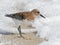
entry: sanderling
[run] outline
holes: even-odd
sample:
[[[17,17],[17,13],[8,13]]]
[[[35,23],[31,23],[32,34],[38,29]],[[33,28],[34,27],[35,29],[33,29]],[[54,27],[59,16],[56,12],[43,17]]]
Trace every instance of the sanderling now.
[[[15,19],[21,21],[22,21],[22,23],[27,20],[29,20],[26,22],[30,21],[30,22],[34,20],[37,16],[41,16],[41,17],[45,18],[41,13],[40,15],[40,11],[37,9],[32,9],[34,10],[24,12],[20,12],[12,14],[7,14],[4,16],[8,17],[12,17],[10,18]],[[18,30],[21,37],[23,37],[21,31],[21,24],[19,24]],[[16,23],[17,23],[17,22],[16,21]]]

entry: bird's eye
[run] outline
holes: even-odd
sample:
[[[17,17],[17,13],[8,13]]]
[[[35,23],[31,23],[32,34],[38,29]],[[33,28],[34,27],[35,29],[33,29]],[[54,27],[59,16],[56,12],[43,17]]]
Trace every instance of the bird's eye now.
[[[36,12],[39,13],[41,12]]]

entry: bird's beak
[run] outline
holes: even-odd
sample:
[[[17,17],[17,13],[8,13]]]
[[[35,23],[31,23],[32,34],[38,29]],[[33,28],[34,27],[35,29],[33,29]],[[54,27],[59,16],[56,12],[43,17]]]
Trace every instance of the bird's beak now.
[[[41,14],[40,15],[41,17],[46,18],[46,17]]]

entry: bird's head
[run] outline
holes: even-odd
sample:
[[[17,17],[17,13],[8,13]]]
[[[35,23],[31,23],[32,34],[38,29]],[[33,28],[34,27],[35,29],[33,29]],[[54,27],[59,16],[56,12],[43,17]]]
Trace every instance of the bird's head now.
[[[40,15],[41,17],[46,18],[46,17],[42,15],[38,9],[34,9],[31,11],[33,15],[34,14],[36,16]]]

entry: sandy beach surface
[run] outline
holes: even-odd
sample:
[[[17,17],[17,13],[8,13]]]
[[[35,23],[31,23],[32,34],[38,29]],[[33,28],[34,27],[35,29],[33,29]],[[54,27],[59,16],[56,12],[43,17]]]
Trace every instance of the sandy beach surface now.
[[[21,31],[23,31],[24,28],[24,32],[22,32],[22,36],[25,38],[20,37],[19,33],[12,33],[12,34],[0,34],[0,45],[37,45],[41,43],[45,40],[37,36],[36,35],[37,32],[36,32],[37,30],[34,27],[31,27],[31,26],[22,25],[21,29],[22,28],[22,30]],[[26,30],[30,32],[26,32]],[[33,31],[34,29],[35,31]],[[32,31],[31,30],[32,30]],[[25,32],[25,33],[24,33]]]
[[[43,39],[36,36],[34,35],[36,34],[30,33],[25,33],[27,34],[22,34],[24,38],[20,37],[20,35],[19,34],[15,34],[5,35],[0,35],[0,45],[36,45],[44,41]]]

